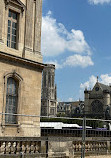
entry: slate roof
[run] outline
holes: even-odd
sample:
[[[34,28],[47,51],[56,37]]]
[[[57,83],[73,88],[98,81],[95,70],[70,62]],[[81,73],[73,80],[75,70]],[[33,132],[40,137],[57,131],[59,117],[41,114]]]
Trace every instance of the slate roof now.
[[[107,85],[105,85],[101,83],[99,83],[99,84],[103,91],[107,91],[105,90],[111,91],[111,87]]]

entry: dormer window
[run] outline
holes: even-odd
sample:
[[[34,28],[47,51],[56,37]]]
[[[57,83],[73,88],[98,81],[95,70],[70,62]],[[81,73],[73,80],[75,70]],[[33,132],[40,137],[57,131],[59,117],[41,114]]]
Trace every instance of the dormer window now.
[[[9,9],[8,20],[8,24],[7,39],[7,46],[14,49],[17,49],[17,21],[18,17],[17,13],[10,10]]]

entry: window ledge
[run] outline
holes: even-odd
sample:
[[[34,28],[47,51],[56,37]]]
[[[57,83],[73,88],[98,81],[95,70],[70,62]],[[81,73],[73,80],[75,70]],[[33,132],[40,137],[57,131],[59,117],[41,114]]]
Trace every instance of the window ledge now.
[[[1,124],[2,129],[2,133],[4,133],[6,127],[12,127],[17,128],[17,131],[19,134],[20,130],[20,124],[7,124],[3,123],[5,124]]]
[[[17,124],[9,124],[5,123],[7,124],[3,124],[0,126],[8,126],[19,127],[21,125]]]

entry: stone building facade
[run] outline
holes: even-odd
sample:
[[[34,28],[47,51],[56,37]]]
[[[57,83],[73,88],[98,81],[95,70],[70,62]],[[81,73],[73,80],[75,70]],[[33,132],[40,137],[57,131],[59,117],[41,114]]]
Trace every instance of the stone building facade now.
[[[80,100],[79,101],[65,102],[58,102],[57,107],[57,114],[60,116],[65,116],[72,117],[76,115],[77,113],[77,115],[82,114],[83,114],[84,102]]]
[[[57,94],[55,82],[55,66],[51,64],[47,64],[47,65],[43,70],[42,85],[42,92],[41,107],[41,115],[44,116],[56,116],[57,112]]]
[[[111,115],[110,104],[111,106],[111,86],[108,86],[98,82],[98,79],[92,90],[89,90],[85,89],[84,94],[85,99],[84,97],[85,110],[84,108],[86,114],[95,116],[110,117]]]
[[[42,8],[42,0],[0,0],[0,115],[0,137],[40,137],[40,118],[36,117],[28,117],[34,115],[40,115],[41,103],[41,89],[42,71],[44,67],[44,64],[42,64],[41,45],[41,30]]]

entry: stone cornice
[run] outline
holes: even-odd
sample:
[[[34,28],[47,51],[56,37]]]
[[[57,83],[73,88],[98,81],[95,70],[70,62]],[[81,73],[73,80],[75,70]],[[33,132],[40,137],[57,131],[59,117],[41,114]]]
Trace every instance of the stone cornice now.
[[[15,61],[19,63],[23,63],[23,64],[38,68],[42,70],[43,70],[43,68],[47,65],[42,63],[36,62],[35,61],[20,57],[12,55],[9,54],[4,52],[0,52],[0,58],[9,60],[10,61],[14,61],[15,63]]]
[[[13,1],[15,0],[5,0],[6,7],[7,9],[7,7],[10,2],[17,5],[22,8],[22,11],[26,10],[26,6],[19,0]]]

